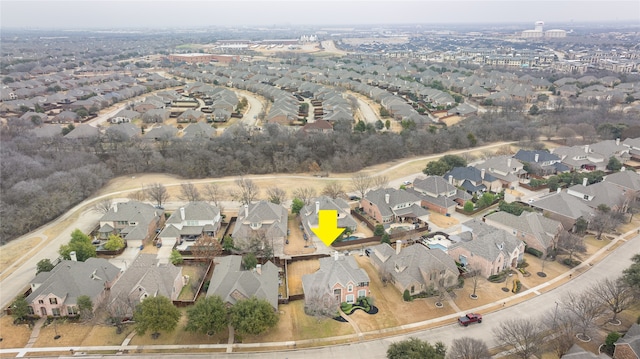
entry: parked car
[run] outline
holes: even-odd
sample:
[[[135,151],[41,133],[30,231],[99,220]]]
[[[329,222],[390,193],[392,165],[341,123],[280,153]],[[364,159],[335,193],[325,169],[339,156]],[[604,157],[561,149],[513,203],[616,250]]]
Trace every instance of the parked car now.
[[[458,318],[458,323],[461,325],[465,326],[465,327],[472,323],[481,323],[482,321],[482,315],[477,313],[469,313],[464,316]]]

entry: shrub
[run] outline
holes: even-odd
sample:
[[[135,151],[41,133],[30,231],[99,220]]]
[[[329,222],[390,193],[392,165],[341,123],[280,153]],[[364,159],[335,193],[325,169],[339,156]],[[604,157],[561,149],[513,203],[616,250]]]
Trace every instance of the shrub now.
[[[412,299],[410,293],[408,289],[405,289],[403,293],[403,300],[407,302],[411,301]]]
[[[516,279],[513,284],[513,287],[512,291],[513,293],[517,293],[521,290],[522,286],[521,282],[517,279]]]
[[[534,248],[528,247],[526,247],[525,250],[525,252],[535,256],[538,258],[542,258],[543,254],[544,253]]]
[[[458,288],[463,288],[464,286],[465,281],[463,277],[461,275],[458,279]]]
[[[342,302],[340,306],[341,310],[347,314],[349,314],[351,311],[353,306],[352,305],[352,304],[346,302]]]
[[[472,212],[474,209],[474,205],[471,201],[467,201],[464,205],[463,209],[464,209],[465,212]]]
[[[525,268],[529,266],[529,263],[527,263],[526,259],[524,259],[518,264],[518,268]]]
[[[618,332],[614,331],[607,335],[605,342],[604,350],[607,354],[612,355],[613,355],[615,347],[614,344],[621,336]]]

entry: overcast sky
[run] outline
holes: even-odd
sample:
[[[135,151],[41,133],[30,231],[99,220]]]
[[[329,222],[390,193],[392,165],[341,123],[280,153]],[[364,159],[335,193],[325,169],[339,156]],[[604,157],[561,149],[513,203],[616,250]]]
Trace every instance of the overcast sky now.
[[[85,28],[198,27],[216,25],[228,26],[239,25],[305,25],[414,24],[473,23],[519,23],[543,20],[546,24],[576,22],[625,22],[634,21],[640,24],[640,0],[625,1],[614,0],[587,1],[565,0],[552,1],[508,0],[499,1],[487,0],[421,0],[405,1],[349,0],[345,1],[331,0],[319,0],[271,1],[266,0],[204,1],[146,0],[140,1],[110,0],[57,1],[1,0],[0,5],[0,21],[3,28]]]

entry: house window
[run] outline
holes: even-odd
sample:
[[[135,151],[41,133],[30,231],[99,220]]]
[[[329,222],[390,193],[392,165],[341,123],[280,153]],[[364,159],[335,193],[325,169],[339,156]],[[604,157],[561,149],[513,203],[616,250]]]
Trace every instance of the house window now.
[[[57,302],[57,298],[49,298],[50,305],[51,304],[58,304]]]
[[[38,300],[39,305],[40,304],[44,304],[44,302],[41,298],[40,300]]]
[[[67,314],[71,316],[73,316],[78,315],[78,311],[77,307],[73,306],[68,306],[67,309]]]
[[[346,297],[346,302],[349,303],[354,303],[355,301],[354,295],[352,294],[348,294]]]
[[[584,195],[583,198],[585,200],[589,200],[589,196],[588,195]]]
[[[52,315],[55,317],[59,317],[60,315],[60,309],[58,308],[52,308]]]
[[[252,222],[250,225],[250,226],[252,229],[256,229],[261,227],[261,223],[259,222]]]
[[[362,289],[364,290],[358,290],[358,298],[366,297],[366,290]]]
[[[413,284],[410,289],[410,293],[413,294],[415,293],[415,287]]]
[[[350,292],[348,293],[353,292],[353,285],[349,284],[347,288],[347,291]]]

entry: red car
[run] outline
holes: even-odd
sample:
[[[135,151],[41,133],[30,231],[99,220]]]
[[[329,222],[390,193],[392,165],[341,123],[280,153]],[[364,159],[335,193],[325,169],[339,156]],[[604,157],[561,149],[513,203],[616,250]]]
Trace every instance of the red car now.
[[[481,323],[482,321],[482,315],[477,313],[469,313],[464,316],[459,318],[458,321],[460,325],[467,326],[471,323],[476,323],[474,322]]]

